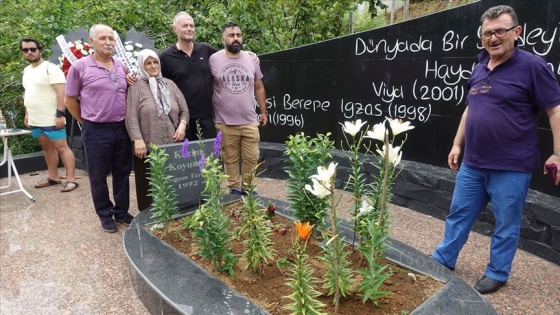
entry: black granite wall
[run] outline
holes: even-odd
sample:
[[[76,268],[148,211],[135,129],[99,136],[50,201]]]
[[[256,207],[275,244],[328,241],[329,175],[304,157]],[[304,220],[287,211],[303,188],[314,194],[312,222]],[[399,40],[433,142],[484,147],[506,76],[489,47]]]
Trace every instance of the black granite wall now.
[[[416,128],[410,132],[403,159],[436,166],[447,167],[447,158],[461,115],[465,108],[466,82],[476,61],[475,57],[482,49],[478,35],[481,15],[488,7],[506,3],[516,9],[523,30],[518,43],[521,48],[543,56],[560,80],[560,0],[483,0],[478,2],[405,22],[328,41],[260,56],[267,94],[267,103],[270,125],[261,131],[263,141],[282,143],[292,134],[302,130],[309,135],[332,132],[338,145],[344,139],[338,122],[359,119],[366,120],[372,125],[381,121],[387,116],[411,121]],[[552,152],[552,138],[547,116],[542,113],[539,123],[542,163]],[[531,188],[560,198],[560,188],[552,186],[539,169],[534,174]]]
[[[412,161],[402,161],[402,171],[397,178],[392,191],[393,197],[391,202],[443,220],[447,216],[455,181],[456,173],[449,169]],[[525,206],[524,211],[519,248],[559,265],[560,265],[560,210],[558,206],[560,202],[560,198],[548,195],[534,190],[530,190]],[[261,160],[266,171],[261,175],[265,177],[284,180],[288,178],[286,173],[283,169],[286,165],[284,153],[285,145],[272,143],[261,143]],[[491,235],[494,229],[494,220],[490,204],[476,221],[473,230],[485,235]],[[339,163],[337,169],[338,189],[348,180],[350,166],[342,151],[337,150],[333,152],[334,160]],[[364,155],[366,178],[370,178],[372,174],[377,174],[377,170],[371,164],[367,163],[368,157]],[[441,240],[434,240],[434,248],[437,244]]]

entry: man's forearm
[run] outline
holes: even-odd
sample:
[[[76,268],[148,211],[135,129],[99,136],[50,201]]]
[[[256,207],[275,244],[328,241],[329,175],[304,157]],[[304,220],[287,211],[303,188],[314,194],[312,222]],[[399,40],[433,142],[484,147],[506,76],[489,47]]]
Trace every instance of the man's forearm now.
[[[61,111],[63,111],[66,109],[65,102],[65,92],[64,94],[65,85],[63,84],[54,84],[53,87],[56,93],[57,109]]]
[[[467,107],[464,112],[461,118],[460,124],[459,124],[456,135],[454,139],[453,143],[454,147],[456,145],[460,147],[464,147],[465,135],[465,128],[466,120],[468,112],[468,107]]]
[[[560,103],[559,105],[547,111],[547,113],[549,117],[549,122],[550,124],[553,137],[553,152],[556,153],[560,153]]]
[[[64,103],[66,107],[71,114],[78,122],[82,123],[81,113],[80,106],[76,97],[74,97],[66,95],[64,99]]]
[[[255,82],[255,96],[260,109],[261,114],[262,113],[266,113],[266,94],[265,90],[264,85],[261,80],[259,80]]]

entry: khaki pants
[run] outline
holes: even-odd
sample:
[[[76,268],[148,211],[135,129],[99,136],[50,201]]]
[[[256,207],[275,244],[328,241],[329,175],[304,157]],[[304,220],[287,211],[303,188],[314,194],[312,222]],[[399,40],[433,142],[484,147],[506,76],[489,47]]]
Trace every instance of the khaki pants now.
[[[222,133],[222,146],[221,153],[225,168],[225,172],[229,177],[227,183],[228,188],[235,188],[240,189],[244,188],[243,182],[245,184],[246,175],[250,173],[257,164],[259,156],[259,150],[260,136],[258,128],[258,124],[252,124],[233,126],[217,123],[215,128]],[[239,163],[241,157],[241,172],[243,180],[240,175],[240,167]]]

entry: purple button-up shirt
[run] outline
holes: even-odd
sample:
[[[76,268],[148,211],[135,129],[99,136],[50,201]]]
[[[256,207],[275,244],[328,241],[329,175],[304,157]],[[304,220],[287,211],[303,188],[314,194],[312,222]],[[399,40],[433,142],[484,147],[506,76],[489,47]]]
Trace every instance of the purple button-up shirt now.
[[[71,66],[68,72],[66,87],[66,94],[80,99],[81,118],[86,120],[101,123],[118,122],[125,120],[126,110],[126,94],[127,90],[126,75],[128,71],[127,67],[119,60],[113,57],[113,68],[112,72],[103,67],[99,66],[95,61],[92,54],[79,60]]]

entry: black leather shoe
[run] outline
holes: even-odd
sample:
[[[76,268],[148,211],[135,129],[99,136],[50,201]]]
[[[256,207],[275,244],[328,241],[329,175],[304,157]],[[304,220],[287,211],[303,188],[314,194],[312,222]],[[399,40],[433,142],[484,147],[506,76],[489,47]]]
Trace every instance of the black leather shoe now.
[[[502,282],[485,276],[477,282],[474,287],[474,289],[478,291],[481,294],[488,294],[493,293],[497,291],[508,282]]]

